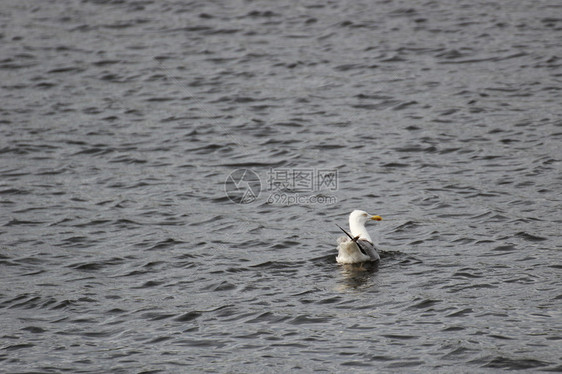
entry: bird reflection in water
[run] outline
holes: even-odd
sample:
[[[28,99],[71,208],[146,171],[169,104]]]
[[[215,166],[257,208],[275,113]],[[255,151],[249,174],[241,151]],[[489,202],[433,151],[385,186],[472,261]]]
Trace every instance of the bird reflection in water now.
[[[374,262],[365,262],[353,264],[339,265],[340,274],[342,275],[342,284],[337,288],[341,290],[348,290],[359,289],[371,284],[374,276],[378,271],[379,265],[379,261]]]

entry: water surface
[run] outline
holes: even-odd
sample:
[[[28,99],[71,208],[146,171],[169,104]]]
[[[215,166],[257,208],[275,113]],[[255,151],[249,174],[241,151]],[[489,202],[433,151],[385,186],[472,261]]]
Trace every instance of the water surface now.
[[[562,371],[561,161],[562,6],[555,1],[434,2],[430,1],[286,1],[265,3],[248,1],[4,1],[0,7],[0,362],[5,372],[116,372],[423,372]],[[336,239],[350,212],[357,207],[384,218],[369,229],[383,257],[377,266],[343,267],[336,264]],[[337,186],[282,191],[289,197],[304,196],[300,203],[272,202],[271,173],[296,170],[337,172]],[[261,195],[249,204],[235,204],[225,195],[225,180],[236,169],[252,169],[261,181]]]

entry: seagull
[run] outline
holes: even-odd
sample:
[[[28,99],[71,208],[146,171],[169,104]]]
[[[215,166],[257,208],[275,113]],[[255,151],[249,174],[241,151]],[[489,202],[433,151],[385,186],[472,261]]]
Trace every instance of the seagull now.
[[[350,233],[338,226],[346,235],[338,238],[338,255],[335,260],[341,264],[349,264],[373,261],[378,261],[380,257],[373,244],[370,236],[365,227],[365,223],[370,220],[381,221],[381,217],[377,215],[371,215],[364,211],[360,210],[354,210],[349,216]]]

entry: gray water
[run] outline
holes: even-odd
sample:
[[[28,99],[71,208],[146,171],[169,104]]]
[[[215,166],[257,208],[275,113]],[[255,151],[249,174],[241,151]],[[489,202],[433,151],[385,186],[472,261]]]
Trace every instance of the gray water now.
[[[1,0],[0,11],[0,371],[5,373],[334,372],[493,372],[499,370],[562,372],[561,166],[562,162],[562,4],[558,1],[255,1],[39,1]],[[335,263],[336,239],[353,208],[381,215],[384,220],[368,226],[382,257],[378,265],[345,267]],[[238,169],[256,172],[260,196],[236,203],[227,177]],[[276,185],[284,175],[303,177],[299,170],[313,177],[311,186]],[[255,181],[241,184],[241,191],[255,191]],[[327,171],[333,178],[321,186],[320,174]]]

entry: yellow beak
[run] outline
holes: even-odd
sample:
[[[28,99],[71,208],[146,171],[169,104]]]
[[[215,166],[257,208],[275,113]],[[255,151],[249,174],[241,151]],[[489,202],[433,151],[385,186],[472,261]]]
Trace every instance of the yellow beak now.
[[[377,215],[375,215],[370,218],[371,220],[380,221],[382,220],[382,217]]]

